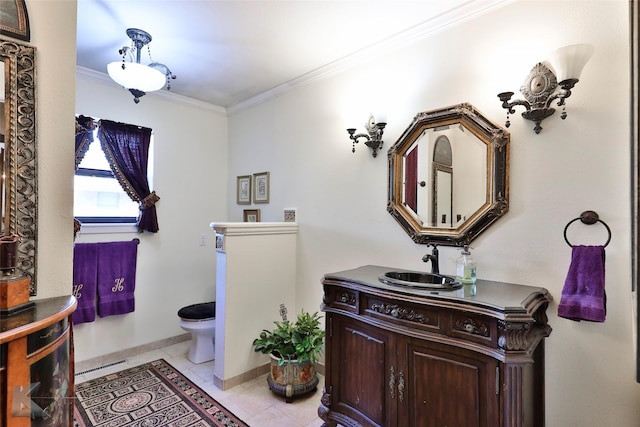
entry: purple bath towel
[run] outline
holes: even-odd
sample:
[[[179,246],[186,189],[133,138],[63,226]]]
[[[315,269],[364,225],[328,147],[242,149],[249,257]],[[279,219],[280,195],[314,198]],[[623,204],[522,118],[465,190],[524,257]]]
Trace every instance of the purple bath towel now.
[[[98,243],[80,243],[74,245],[73,274],[73,288],[72,292],[78,301],[78,306],[72,317],[73,324],[92,322],[95,320],[96,313],[95,298],[96,300],[97,277]]]
[[[573,246],[571,262],[562,293],[561,300],[558,307],[558,316],[578,321],[585,320],[599,322],[604,322],[606,315],[605,270],[605,253],[604,246]]]
[[[100,244],[98,254],[98,313],[99,317],[129,313],[135,311],[135,302],[134,298],[138,240],[123,242],[109,242]]]

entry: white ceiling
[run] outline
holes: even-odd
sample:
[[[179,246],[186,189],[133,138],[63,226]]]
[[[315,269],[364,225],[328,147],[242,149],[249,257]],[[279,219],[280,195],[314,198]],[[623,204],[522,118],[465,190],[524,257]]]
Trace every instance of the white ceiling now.
[[[119,48],[131,45],[125,29],[132,27],[148,31],[153,38],[149,46],[154,61],[166,64],[178,78],[171,81],[171,92],[223,107],[237,106],[353,64],[360,58],[369,57],[501,6],[510,0],[78,0],[77,66],[105,74],[108,62],[120,61]],[[151,62],[145,49],[141,62],[147,64]]]

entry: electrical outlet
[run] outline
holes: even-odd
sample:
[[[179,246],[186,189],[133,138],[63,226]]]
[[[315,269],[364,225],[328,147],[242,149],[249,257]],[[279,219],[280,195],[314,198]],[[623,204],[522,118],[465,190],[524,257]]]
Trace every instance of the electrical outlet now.
[[[202,246],[206,246],[206,238],[204,234],[201,234],[199,240],[199,245]]]

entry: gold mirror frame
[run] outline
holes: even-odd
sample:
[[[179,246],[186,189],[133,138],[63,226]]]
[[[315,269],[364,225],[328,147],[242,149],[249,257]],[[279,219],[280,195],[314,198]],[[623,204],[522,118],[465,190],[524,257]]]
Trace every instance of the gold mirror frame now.
[[[35,296],[37,291],[36,274],[37,228],[37,165],[36,132],[35,59],[35,48],[17,42],[0,39],[0,61],[4,62],[5,104],[5,120],[4,193],[5,197],[4,234],[17,234],[21,240],[18,246],[16,275],[30,278],[30,295]]]
[[[387,210],[396,220],[412,239],[415,243],[422,244],[461,246],[468,244],[508,211],[508,188],[510,135],[506,130],[490,121],[468,102],[448,107],[419,113],[388,152],[389,178]],[[486,202],[457,228],[444,229],[433,227],[425,227],[420,219],[416,217],[415,213],[403,203],[403,188],[404,182],[403,157],[412,144],[428,129],[444,127],[454,125],[461,125],[487,146],[487,163]]]

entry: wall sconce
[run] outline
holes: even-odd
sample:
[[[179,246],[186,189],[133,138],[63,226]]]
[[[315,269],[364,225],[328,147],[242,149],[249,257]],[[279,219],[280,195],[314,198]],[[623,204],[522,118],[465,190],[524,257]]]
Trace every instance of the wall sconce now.
[[[535,121],[534,131],[539,134],[542,129],[540,123],[546,118],[554,114],[555,109],[549,106],[557,99],[557,106],[562,107],[561,120],[567,117],[565,101],[571,94],[571,90],[579,80],[581,71],[593,53],[594,47],[588,44],[575,44],[558,49],[551,54],[549,61],[551,69],[542,63],[536,64],[530,72],[520,89],[526,100],[516,100],[509,102],[514,92],[504,92],[497,95],[502,102],[502,107],[507,109],[507,119],[505,123],[506,128],[510,127],[509,114],[515,113],[514,106],[521,105],[527,109],[521,114],[525,119]]]
[[[367,134],[363,133],[355,134],[357,128],[348,128],[347,131],[352,142],[352,152],[355,153],[355,144],[359,142],[358,138],[365,138],[365,145],[371,148],[373,158],[377,157],[377,150],[379,150],[383,144],[382,135],[387,122],[380,122],[376,123],[375,118],[371,114],[365,126]]]

